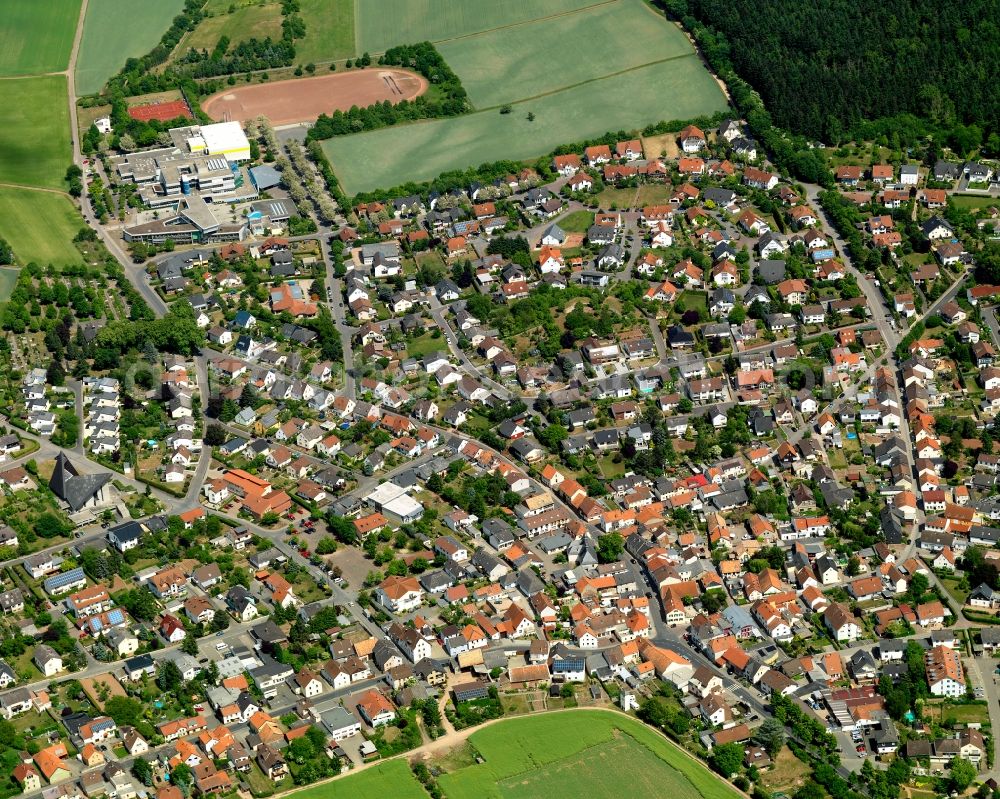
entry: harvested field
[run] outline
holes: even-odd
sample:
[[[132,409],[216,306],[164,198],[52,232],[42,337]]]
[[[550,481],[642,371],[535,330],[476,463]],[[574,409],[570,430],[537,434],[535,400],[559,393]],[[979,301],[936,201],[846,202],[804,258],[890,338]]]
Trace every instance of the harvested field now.
[[[422,76],[409,71],[374,68],[320,76],[244,86],[217,93],[202,102],[202,109],[214,120],[244,121],[261,116],[267,117],[275,126],[315,121],[321,113],[329,113],[338,109],[346,111],[355,105],[362,107],[388,100],[395,102],[411,99],[426,91],[428,84]]]

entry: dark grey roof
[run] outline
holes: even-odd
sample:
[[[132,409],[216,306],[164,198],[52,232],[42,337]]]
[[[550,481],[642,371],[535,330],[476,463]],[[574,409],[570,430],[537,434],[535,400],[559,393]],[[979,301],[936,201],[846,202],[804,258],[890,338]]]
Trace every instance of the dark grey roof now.
[[[56,496],[65,501],[73,512],[79,511],[110,481],[111,475],[107,472],[92,474],[80,474],[67,458],[64,453],[60,452],[56,459],[55,468],[49,483],[50,488]]]
[[[786,266],[783,260],[764,259],[758,262],[757,273],[765,283],[770,284],[777,283],[784,280]]]

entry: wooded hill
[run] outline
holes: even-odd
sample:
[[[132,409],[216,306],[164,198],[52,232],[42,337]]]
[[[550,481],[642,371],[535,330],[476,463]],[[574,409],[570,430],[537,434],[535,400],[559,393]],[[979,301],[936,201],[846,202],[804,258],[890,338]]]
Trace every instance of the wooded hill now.
[[[976,124],[994,132],[1000,117],[1000,0],[811,0],[689,0],[680,3],[664,2],[674,12],[684,7],[703,24],[723,34],[728,44],[727,55],[738,73],[759,92],[775,123],[797,133],[835,143],[862,121],[910,112],[946,129],[957,123]]]

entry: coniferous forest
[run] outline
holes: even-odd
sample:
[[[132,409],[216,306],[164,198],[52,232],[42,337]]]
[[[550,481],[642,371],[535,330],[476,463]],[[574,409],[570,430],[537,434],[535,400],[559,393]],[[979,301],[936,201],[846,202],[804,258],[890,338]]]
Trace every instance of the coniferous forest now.
[[[737,0],[689,0],[680,3],[668,1],[664,4],[675,13],[687,11],[710,29],[722,34],[726,54],[739,75],[752,85],[760,94],[775,123],[794,132],[833,143],[849,135],[862,121],[911,113],[943,129],[959,124],[980,126],[986,135],[997,130],[1000,114],[1000,0]]]

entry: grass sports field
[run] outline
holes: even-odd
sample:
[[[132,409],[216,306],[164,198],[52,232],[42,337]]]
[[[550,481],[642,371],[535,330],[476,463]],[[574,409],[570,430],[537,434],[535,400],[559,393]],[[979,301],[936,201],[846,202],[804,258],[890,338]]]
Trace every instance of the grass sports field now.
[[[300,0],[301,15],[306,21],[306,37],[296,42],[297,62],[303,64],[351,58],[355,55],[355,0]]]
[[[11,245],[20,263],[34,261],[42,265],[54,264],[60,266],[80,263],[82,259],[71,241],[84,223],[67,196],[50,192],[4,187],[0,186],[0,235]]]
[[[662,16],[649,9],[642,0],[621,0],[564,15],[555,22],[541,21],[499,29],[439,44],[438,48],[445,60],[460,77],[475,107],[481,109],[540,95],[656,62],[691,55],[691,47],[681,30],[664,22]]]
[[[64,174],[72,159],[67,91],[67,80],[65,76],[47,76],[0,81],[0,107],[7,109],[4,125],[0,127],[0,183],[5,182],[62,189]]]
[[[348,194],[415,181],[430,180],[442,172],[506,158],[525,159],[541,156],[561,144],[601,135],[609,130],[638,128],[665,119],[685,119],[723,111],[728,105],[718,85],[693,52],[687,57],[655,64],[513,105],[512,113],[504,115],[495,110],[383,129],[324,141],[323,146]],[[527,121],[529,111],[536,115],[535,121]]]
[[[474,733],[469,740],[485,761],[441,776],[438,781],[448,799],[533,799],[540,796],[563,799],[585,796],[595,799],[614,799],[623,795],[623,786],[628,786],[627,794],[639,797],[669,796],[679,799],[737,799],[737,793],[729,785],[710,773],[707,768],[642,724],[613,712],[598,711],[549,714],[506,721]]]
[[[184,0],[89,0],[75,74],[77,95],[97,93],[110,77],[123,67],[128,58],[144,55],[155,46],[174,18],[183,8]],[[124,18],[128,19],[128,25],[121,24]]]
[[[496,0],[486,3],[463,0],[357,0],[358,52],[381,53],[393,46],[427,40],[436,42],[506,26],[554,16],[583,7],[598,4],[599,0]]]
[[[2,20],[0,27],[0,76],[29,75],[63,71],[67,68],[82,0],[4,0],[0,5]]]

